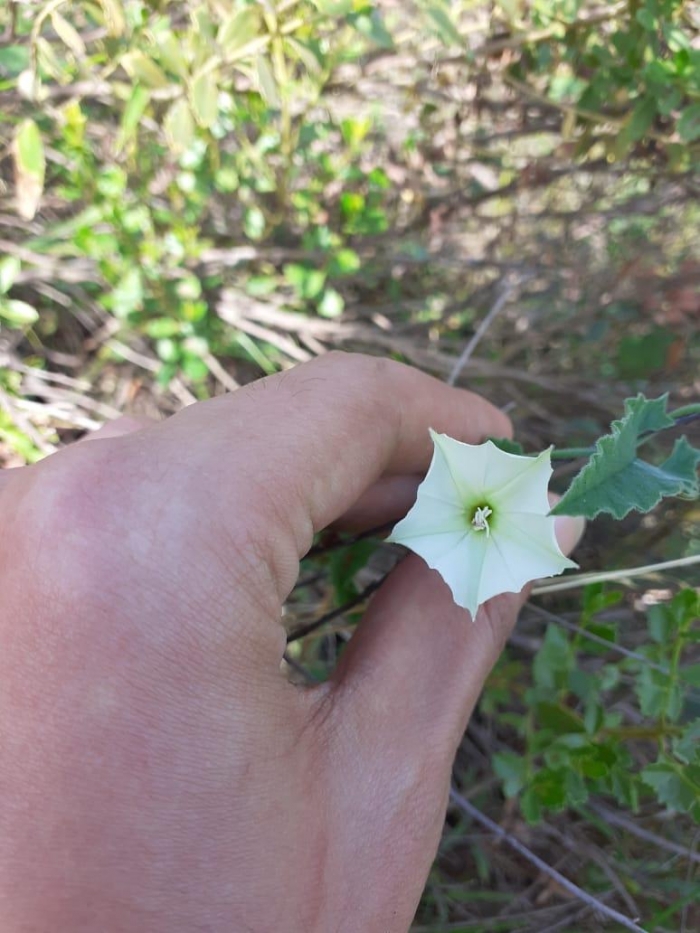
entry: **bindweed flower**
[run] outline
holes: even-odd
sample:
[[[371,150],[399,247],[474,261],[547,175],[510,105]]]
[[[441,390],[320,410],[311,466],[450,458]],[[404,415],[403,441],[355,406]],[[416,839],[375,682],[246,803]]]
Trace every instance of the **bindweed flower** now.
[[[558,574],[577,565],[562,554],[557,542],[546,489],[552,473],[549,449],[534,458],[505,453],[490,441],[480,445],[470,445],[431,430],[434,452],[427,475],[419,487],[416,502],[405,518],[396,525],[388,540],[404,545],[422,557],[430,567],[438,571],[452,591],[455,602],[475,616],[479,605],[502,592],[518,592],[531,580]]]

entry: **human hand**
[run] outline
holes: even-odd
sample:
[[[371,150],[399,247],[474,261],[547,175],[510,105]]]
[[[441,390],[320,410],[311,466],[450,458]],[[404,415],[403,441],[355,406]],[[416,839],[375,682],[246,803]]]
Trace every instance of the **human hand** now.
[[[286,639],[280,613],[314,533],[327,526],[362,528],[399,518],[408,509],[432,454],[428,426],[471,443],[511,433],[508,419],[487,402],[399,364],[365,357],[332,354],[284,374],[264,379],[228,396],[193,406],[162,423],[144,428],[122,421],[34,466],[0,474],[0,929],[9,933],[271,933],[403,933],[408,929],[440,838],[454,753],[486,677],[513,625],[524,595],[505,594],[482,606],[475,623],[456,605],[440,577],[415,556],[405,558],[376,595],[330,682],[313,690],[294,687],[279,672]],[[581,532],[578,520],[559,519],[559,544],[569,553]]]

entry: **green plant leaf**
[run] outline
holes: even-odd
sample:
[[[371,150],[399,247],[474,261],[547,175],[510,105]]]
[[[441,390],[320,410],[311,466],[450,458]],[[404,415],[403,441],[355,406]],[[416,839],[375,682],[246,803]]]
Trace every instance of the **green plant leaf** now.
[[[624,417],[612,423],[612,433],[603,437],[597,442],[595,451],[556,507],[552,510],[553,514],[581,515],[591,519],[605,511],[619,520],[633,510],[648,512],[664,497],[682,495],[695,498],[698,494],[697,464],[700,460],[700,452],[692,447],[684,437],[677,440],[670,457],[658,467],[637,457],[637,447],[646,432],[659,430],[674,425],[673,419],[666,413],[667,395],[650,401],[641,394],[635,398],[626,400]]]
[[[78,60],[82,60],[86,54],[86,48],[82,38],[73,25],[57,12],[54,12],[51,17],[51,21],[52,25],[59,37],[70,50],[71,50]]]
[[[276,108],[280,106],[280,98],[279,91],[275,77],[272,68],[266,58],[261,55],[257,61],[257,82],[261,95],[267,104]]]
[[[343,16],[347,14],[352,10],[353,6],[352,0],[312,0],[315,7],[325,16]]]
[[[138,84],[133,89],[123,111],[120,128],[116,138],[115,145],[116,152],[120,153],[135,137],[142,117],[150,101],[150,91]]]
[[[210,127],[216,120],[218,115],[218,76],[211,68],[199,73],[193,80],[191,88],[191,100],[192,108],[195,118],[200,125],[206,128]]]
[[[21,269],[21,261],[16,257],[11,255],[3,258],[0,262],[0,295],[6,294],[10,289],[14,283]]]
[[[125,53],[121,59],[121,64],[130,76],[148,88],[161,89],[168,86],[169,81],[166,75],[153,59],[139,50]]]
[[[508,438],[503,438],[489,437],[488,439],[497,447],[502,451],[520,456],[526,455],[523,447],[521,443]]]
[[[11,76],[17,76],[28,67],[30,60],[30,53],[27,47],[19,45],[7,45],[0,49],[0,77]]]
[[[260,19],[258,10],[253,7],[246,7],[237,10],[222,23],[218,33],[217,40],[223,47],[228,57],[237,54],[253,41],[260,34]]]
[[[642,780],[654,790],[659,801],[664,804],[676,810],[689,813],[696,819],[700,819],[700,768],[696,765],[686,765],[682,767],[671,761],[663,760],[646,767],[641,774]]]
[[[18,126],[13,143],[13,150],[15,169],[17,211],[21,218],[28,220],[33,219],[38,209],[44,187],[45,169],[45,159],[43,143],[39,129],[33,120],[27,119]]]
[[[39,316],[35,308],[27,303],[19,300],[3,300],[0,304],[0,318],[6,320],[9,324],[22,327],[26,326],[30,326],[36,322]]]
[[[448,47],[452,45],[460,46],[464,46],[464,39],[460,34],[452,18],[452,14],[449,4],[432,1],[421,3],[424,12],[429,20],[430,20],[439,39]]]
[[[173,103],[166,114],[163,121],[163,127],[170,149],[176,154],[180,154],[190,146],[195,134],[195,124],[189,104],[183,97]]]
[[[339,317],[343,312],[344,308],[344,301],[341,295],[333,288],[327,288],[318,304],[317,310],[322,317],[333,318]]]
[[[527,758],[510,751],[502,751],[493,755],[492,761],[494,772],[503,781],[503,790],[506,797],[511,798],[517,795],[526,783],[527,777]]]
[[[700,103],[690,105],[690,106],[684,109],[678,122],[678,134],[684,142],[692,142],[700,139]]]

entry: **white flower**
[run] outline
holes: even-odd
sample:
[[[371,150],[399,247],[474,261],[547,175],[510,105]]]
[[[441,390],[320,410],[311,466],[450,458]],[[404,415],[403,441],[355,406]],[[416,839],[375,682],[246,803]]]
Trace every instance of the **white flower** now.
[[[558,574],[577,565],[562,554],[557,542],[547,494],[548,483],[552,473],[549,449],[534,458],[505,453],[490,441],[480,445],[470,445],[430,430],[435,449],[428,473],[419,487],[416,502],[405,518],[397,524],[388,540],[406,546],[422,557],[430,567],[438,571],[452,591],[456,603],[475,616],[479,605],[502,592],[518,592],[531,580]]]

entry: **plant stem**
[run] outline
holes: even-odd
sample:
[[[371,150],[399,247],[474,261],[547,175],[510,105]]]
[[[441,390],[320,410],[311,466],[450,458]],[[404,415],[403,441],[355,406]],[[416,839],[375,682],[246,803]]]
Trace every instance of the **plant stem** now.
[[[669,415],[675,420],[682,418],[684,418],[689,415],[700,415],[700,403],[692,403],[678,408],[670,412]]]
[[[639,933],[647,932],[633,920],[606,905],[576,885],[525,846],[522,842],[479,810],[452,786],[450,793],[451,800],[464,812],[497,838],[507,844],[544,874],[573,896],[587,905],[594,911],[614,921],[624,928]]]
[[[615,580],[623,582],[632,577],[645,576],[667,570],[694,565],[700,562],[700,554],[659,563],[617,570],[573,575],[561,581],[537,585],[531,590],[532,595],[540,595],[585,586],[591,583],[604,582]]]
[[[679,408],[669,412],[669,416],[674,420],[675,424],[653,431],[647,432],[639,438],[639,445],[646,442],[662,431],[700,419],[700,403],[694,403]],[[551,454],[551,460],[572,460],[591,456],[595,450],[594,446],[589,447],[555,448]]]
[[[551,460],[572,460],[591,456],[596,448],[592,447],[557,448],[551,451]]]

